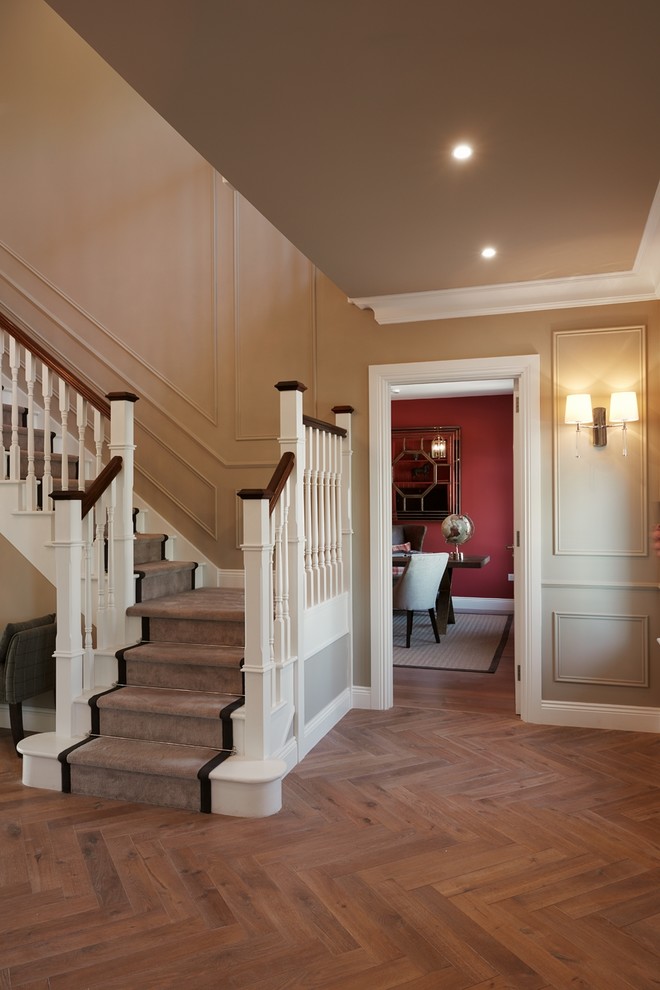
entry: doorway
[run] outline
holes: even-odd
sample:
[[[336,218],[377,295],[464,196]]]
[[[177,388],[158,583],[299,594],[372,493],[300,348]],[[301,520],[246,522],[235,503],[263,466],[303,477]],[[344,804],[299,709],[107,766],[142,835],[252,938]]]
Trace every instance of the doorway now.
[[[392,389],[391,414],[393,433],[393,480],[397,506],[393,500],[393,513],[410,513],[410,520],[399,517],[398,522],[426,525],[424,551],[434,553],[451,550],[441,533],[442,512],[464,512],[475,521],[475,538],[460,548],[467,558],[487,556],[487,567],[453,571],[452,601],[459,614],[442,639],[443,646],[421,646],[430,638],[431,626],[422,615],[413,654],[393,646],[393,698],[396,706],[405,698],[442,705],[486,703],[492,691],[496,705],[515,712],[514,639],[512,628],[503,651],[498,645],[498,672],[468,673],[444,669],[428,656],[431,668],[424,668],[426,659],[416,651],[428,648],[439,664],[457,648],[467,668],[474,665],[464,652],[472,635],[479,644],[487,626],[494,622],[491,636],[500,641],[499,625],[513,619],[512,529],[513,519],[513,431],[515,408],[512,379],[475,382],[434,383],[430,385],[398,386]],[[413,452],[418,446],[429,451],[433,436],[450,437],[435,469]],[[429,499],[434,493],[430,482],[439,480],[444,501],[439,507]],[[410,499],[410,484],[397,488],[395,478],[413,479],[413,495]],[[414,450],[408,458],[399,452],[405,448]],[[401,646],[394,623],[394,643]],[[487,660],[478,653],[477,665]],[[495,646],[486,659],[491,663]],[[420,477],[422,497],[417,494]]]
[[[541,705],[540,627],[540,363],[538,355],[372,366],[369,370],[370,415],[371,593],[371,707],[386,709],[393,705],[391,547],[391,389],[404,385],[446,383],[449,390],[452,384],[476,381],[512,381],[517,402],[514,417],[514,568],[516,575],[514,586],[514,638],[516,645],[516,685],[519,692],[519,707],[522,720],[535,721]]]

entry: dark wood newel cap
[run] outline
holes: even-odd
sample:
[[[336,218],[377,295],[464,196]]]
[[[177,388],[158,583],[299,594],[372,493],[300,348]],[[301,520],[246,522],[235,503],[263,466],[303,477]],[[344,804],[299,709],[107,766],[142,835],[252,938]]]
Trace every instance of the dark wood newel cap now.
[[[354,412],[354,408],[349,405],[340,405],[336,406],[333,406],[331,411],[336,414],[340,414],[345,413],[351,414]]]
[[[291,391],[295,390],[303,392],[307,390],[307,386],[300,382],[296,381],[281,381],[276,383],[275,388],[279,391]]]
[[[110,401],[118,401],[122,400],[126,401],[135,402],[139,400],[139,397],[133,393],[127,392],[110,392],[112,393],[107,393],[106,398]]]
[[[244,500],[269,499],[273,493],[266,489],[242,489],[237,492],[237,497],[238,497]]]
[[[51,492],[49,497],[55,501],[77,500],[82,501],[85,495],[85,492],[81,490],[61,490],[57,491]]]

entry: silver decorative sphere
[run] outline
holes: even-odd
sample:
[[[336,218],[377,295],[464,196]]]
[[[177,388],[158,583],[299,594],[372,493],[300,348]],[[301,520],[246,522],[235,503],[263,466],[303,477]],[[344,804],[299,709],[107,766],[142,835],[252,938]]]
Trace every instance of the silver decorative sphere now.
[[[450,514],[442,521],[441,526],[442,534],[446,542],[456,547],[465,544],[474,534],[474,524],[470,517],[464,514]]]

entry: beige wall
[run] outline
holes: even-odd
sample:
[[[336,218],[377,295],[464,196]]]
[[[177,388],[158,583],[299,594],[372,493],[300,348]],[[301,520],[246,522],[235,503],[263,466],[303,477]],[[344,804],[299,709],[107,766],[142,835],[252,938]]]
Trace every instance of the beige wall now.
[[[0,536],[0,633],[8,622],[23,621],[55,611],[55,587],[14,548],[4,537]]]
[[[641,325],[647,328],[648,438],[648,501],[650,522],[656,520],[658,491],[658,382],[660,302],[378,327],[370,313],[360,311],[234,191],[38,0],[6,0],[0,12],[0,88],[12,98],[3,118],[6,136],[0,148],[0,231],[0,300],[44,338],[54,350],[78,366],[101,391],[129,388],[137,393],[137,485],[142,495],[218,565],[230,568],[242,566],[236,546],[236,489],[264,486],[276,459],[277,395],[272,385],[281,378],[304,381],[306,412],[327,419],[336,403],[354,406],[354,489],[355,684],[369,684],[369,571],[368,366],[374,364],[536,353],[541,360],[544,692],[549,699],[660,706],[660,686],[653,655],[649,689],[554,681],[552,669],[552,615],[562,594],[569,597],[576,563],[553,552],[553,512],[556,495],[553,467],[553,331]],[[599,576],[613,587],[601,596],[603,609],[647,614],[652,645],[659,634],[656,559],[647,555],[628,560],[623,578],[620,558],[599,558]]]

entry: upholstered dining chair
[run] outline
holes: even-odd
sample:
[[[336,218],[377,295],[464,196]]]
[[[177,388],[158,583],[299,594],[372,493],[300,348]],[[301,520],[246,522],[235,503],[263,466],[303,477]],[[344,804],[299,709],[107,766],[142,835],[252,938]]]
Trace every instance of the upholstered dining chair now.
[[[414,613],[419,610],[428,612],[432,625],[436,642],[440,642],[435,610],[436,599],[440,583],[448,562],[449,555],[446,551],[442,553],[420,554],[411,556],[402,575],[393,586],[393,610],[407,612],[406,636],[406,648],[410,648]]]
[[[427,531],[427,526],[423,524],[398,524],[392,523],[392,546],[410,543],[412,551],[421,552]]]

